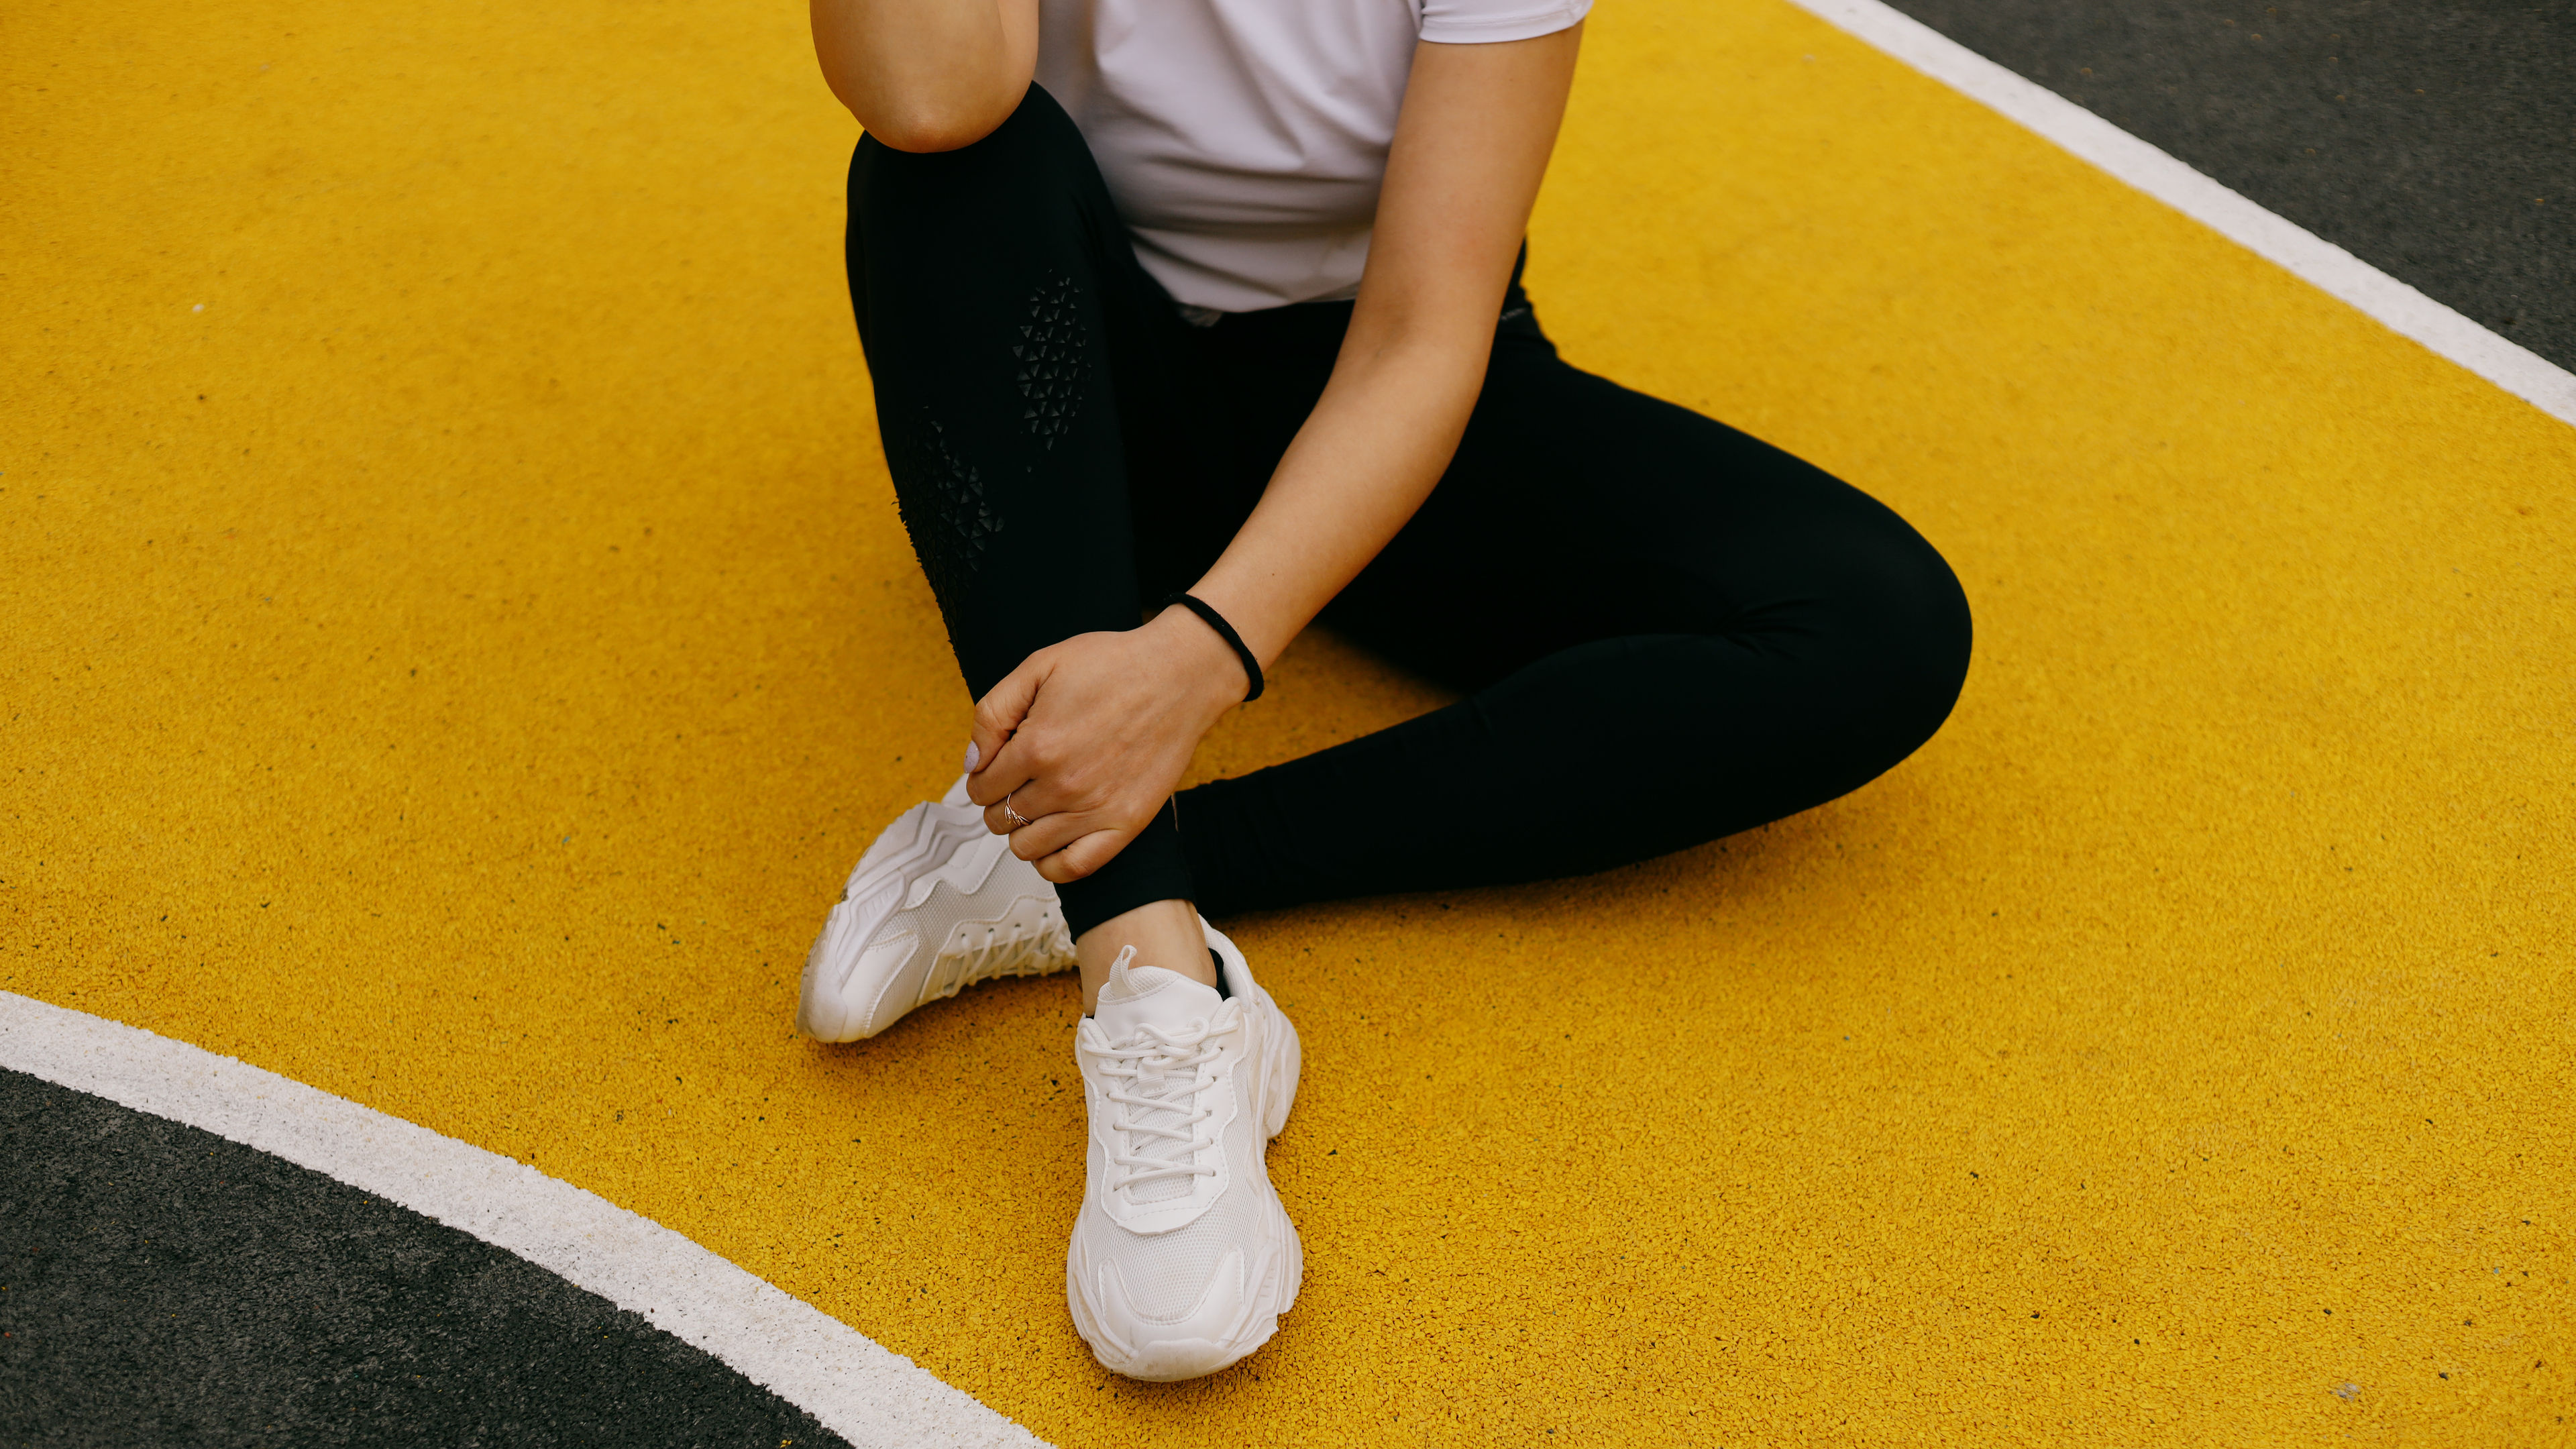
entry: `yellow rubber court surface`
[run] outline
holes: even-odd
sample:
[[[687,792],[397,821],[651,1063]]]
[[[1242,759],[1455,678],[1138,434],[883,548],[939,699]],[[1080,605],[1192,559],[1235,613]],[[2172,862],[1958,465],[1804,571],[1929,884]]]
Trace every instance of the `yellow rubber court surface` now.
[[[152,1028],[529,1162],[691,1236],[1061,1444],[2576,1444],[2576,670],[2576,433],[1967,101],[1775,0],[1621,0],[1602,6],[1531,246],[1530,292],[1571,358],[1784,444],[1891,502],[1954,561],[1977,611],[1978,660],[1953,723],[1911,762],[1850,798],[1767,830],[1599,879],[1226,921],[1306,1038],[1305,1088],[1270,1162],[1309,1249],[1305,1290],[1271,1348],[1210,1381],[1139,1386],[1094,1367],[1064,1315],[1061,1250],[1081,1188],[1069,977],[983,987],[852,1048],[789,1033],[801,954],[868,837],[953,777],[968,702],[893,507],[840,271],[841,177],[855,129],[816,78],[798,6],[288,4],[19,8],[0,28],[0,379],[0,988]],[[1289,756],[1422,710],[1434,694],[1313,634],[1202,754],[1202,778]]]

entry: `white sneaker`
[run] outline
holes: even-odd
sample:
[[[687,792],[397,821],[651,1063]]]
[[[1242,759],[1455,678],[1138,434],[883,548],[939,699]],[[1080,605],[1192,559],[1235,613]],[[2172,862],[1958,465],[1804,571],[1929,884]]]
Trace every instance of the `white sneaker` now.
[[[965,986],[991,978],[1052,973],[1076,963],[1054,886],[1010,852],[1008,838],[988,832],[981,809],[966,799],[963,776],[941,803],[917,805],[891,824],[864,853],[809,953],[800,984],[796,1029],[827,1042],[874,1036],[917,1005],[954,995]]]
[[[1103,1366],[1134,1379],[1172,1381],[1213,1373],[1254,1352],[1271,1338],[1302,1281],[1302,1245],[1265,1171],[1265,1144],[1285,1126],[1299,1077],[1300,1051],[1297,1035],[1230,940],[1201,921],[1231,996],[1166,969],[1132,965],[1133,948],[1123,953],[1099,996],[1095,1014],[1078,1023],[1076,1044],[1090,1121],[1085,1197],[1070,1242],[1067,1269],[1068,1303],[1077,1328]]]

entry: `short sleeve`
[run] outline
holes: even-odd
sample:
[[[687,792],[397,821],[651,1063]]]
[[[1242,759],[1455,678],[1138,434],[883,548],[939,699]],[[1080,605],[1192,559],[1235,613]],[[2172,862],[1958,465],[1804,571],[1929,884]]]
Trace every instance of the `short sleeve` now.
[[[1535,38],[1567,29],[1585,19],[1593,0],[1421,0],[1420,40],[1438,43],[1463,44],[1497,43]]]

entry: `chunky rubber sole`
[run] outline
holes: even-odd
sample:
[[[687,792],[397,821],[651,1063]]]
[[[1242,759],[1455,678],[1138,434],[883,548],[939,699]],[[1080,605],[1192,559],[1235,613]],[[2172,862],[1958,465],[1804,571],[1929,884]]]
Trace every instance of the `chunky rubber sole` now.
[[[1255,1353],[1275,1336],[1281,1318],[1292,1308],[1303,1281],[1302,1242],[1274,1192],[1269,1193],[1264,1231],[1248,1262],[1236,1265],[1242,1288],[1234,1305],[1215,1305],[1218,1310],[1204,1332],[1175,1336],[1145,1334],[1157,1325],[1142,1325],[1122,1334],[1108,1326],[1115,1316],[1094,1305],[1093,1294],[1101,1276],[1078,1246],[1067,1258],[1067,1302],[1078,1332],[1102,1367],[1123,1376],[1149,1382],[1173,1382],[1214,1374]]]

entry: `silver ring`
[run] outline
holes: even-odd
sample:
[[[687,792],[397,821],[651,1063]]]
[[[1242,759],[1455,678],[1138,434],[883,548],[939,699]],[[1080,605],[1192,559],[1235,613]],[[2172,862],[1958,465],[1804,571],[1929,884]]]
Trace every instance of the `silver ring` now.
[[[1031,819],[1023,816],[1012,806],[1011,801],[1014,791],[1007,793],[1001,807],[1007,819],[1013,823],[1014,829],[1026,827],[1034,823]]]

